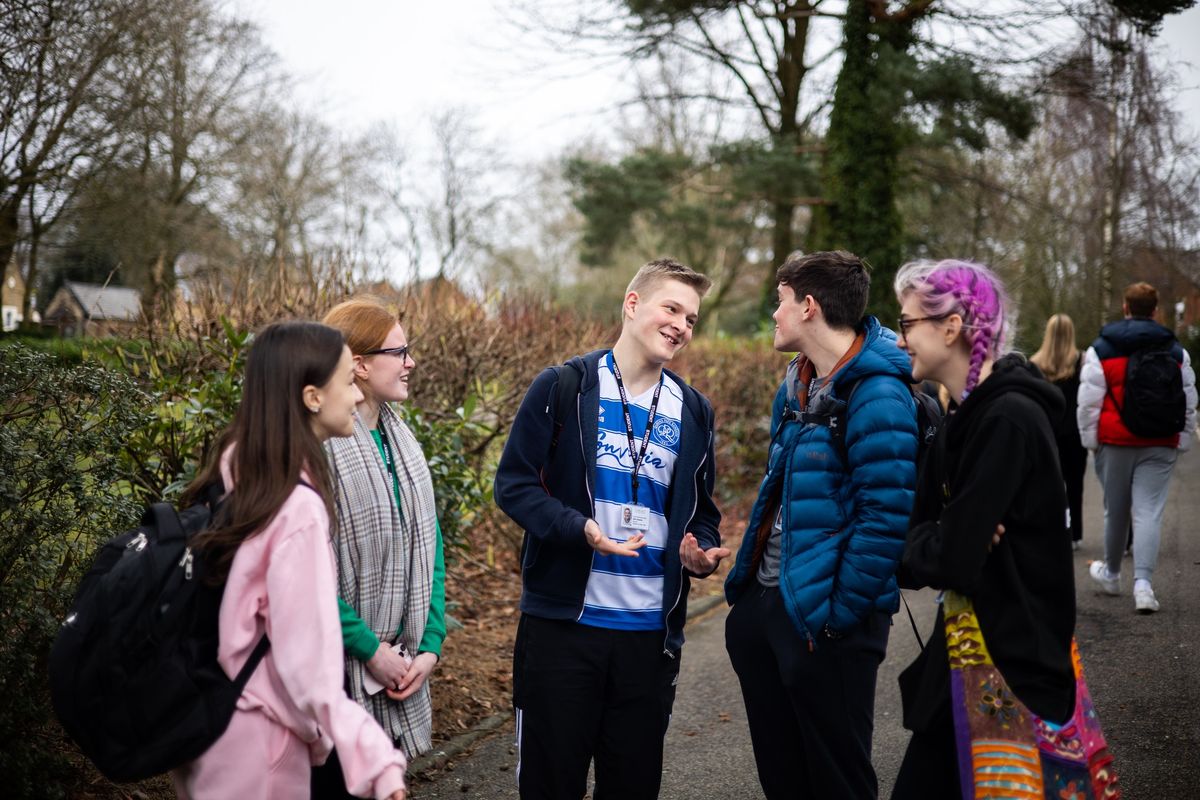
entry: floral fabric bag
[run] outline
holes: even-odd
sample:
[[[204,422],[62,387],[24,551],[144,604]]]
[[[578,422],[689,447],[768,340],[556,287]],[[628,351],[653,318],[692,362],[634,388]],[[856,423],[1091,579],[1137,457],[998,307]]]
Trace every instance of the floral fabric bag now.
[[[1072,659],[1076,684],[1076,702],[1072,717],[1060,727],[1037,717],[1014,695],[988,653],[970,598],[948,591],[944,593],[943,606],[950,671],[951,699],[963,800],[998,798],[1017,800],[1112,800],[1121,797],[1117,777],[1084,677],[1078,647],[1072,640]]]

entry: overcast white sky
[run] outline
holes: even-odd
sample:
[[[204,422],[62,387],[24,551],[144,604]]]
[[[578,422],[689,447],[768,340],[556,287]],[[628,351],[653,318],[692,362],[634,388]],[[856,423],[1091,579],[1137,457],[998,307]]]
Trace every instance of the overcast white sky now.
[[[415,0],[343,0],[336,4],[286,0],[231,0],[237,12],[259,23],[269,44],[280,54],[285,68],[300,79],[296,98],[340,127],[358,131],[377,121],[393,123],[400,132],[420,130],[429,113],[452,107],[470,109],[486,136],[524,161],[555,155],[580,138],[596,139],[603,112],[628,94],[619,64],[607,67],[564,59],[560,67],[529,68],[505,23],[504,3],[493,0],[456,0],[452,2],[427,2]],[[1161,37],[1175,61],[1196,60],[1197,66],[1180,66],[1180,105],[1193,131],[1200,132],[1200,6],[1168,19]]]

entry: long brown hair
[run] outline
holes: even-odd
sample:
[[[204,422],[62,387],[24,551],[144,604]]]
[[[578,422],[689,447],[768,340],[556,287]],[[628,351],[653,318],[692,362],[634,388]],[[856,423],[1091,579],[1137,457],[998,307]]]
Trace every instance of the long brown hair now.
[[[302,472],[323,500],[332,526],[334,518],[332,482],[324,450],[310,423],[311,414],[303,403],[302,390],[306,385],[325,386],[331,378],[343,353],[343,335],[334,328],[315,322],[293,321],[271,324],[257,334],[248,355],[241,401],[233,420],[213,449],[208,464],[188,488],[185,504],[202,497],[209,486],[221,479],[221,456],[232,446],[230,468],[234,484],[232,493],[226,498],[216,525],[199,537],[197,546],[205,553],[209,579],[223,580],[241,543],[265,528],[298,485]]]
[[[1043,340],[1038,350],[1030,357],[1030,361],[1036,365],[1050,382],[1058,381],[1073,375],[1079,354],[1075,341],[1075,330],[1071,318],[1065,314],[1059,313],[1052,316],[1047,322]]]

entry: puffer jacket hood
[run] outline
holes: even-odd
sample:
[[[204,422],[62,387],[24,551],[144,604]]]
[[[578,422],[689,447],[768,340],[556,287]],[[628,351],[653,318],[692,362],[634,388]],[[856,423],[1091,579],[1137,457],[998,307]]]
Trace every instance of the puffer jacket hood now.
[[[1110,343],[1116,351],[1113,355],[1128,355],[1142,348],[1152,346],[1164,346],[1175,340],[1175,336],[1169,329],[1149,318],[1132,317],[1108,323],[1101,328],[1100,337]]]
[[[864,340],[862,351],[834,375],[834,392],[840,398],[845,400],[852,384],[863,378],[874,375],[890,375],[911,383],[911,360],[907,353],[898,347],[896,334],[888,328],[883,327],[875,317],[869,316],[863,320]]]

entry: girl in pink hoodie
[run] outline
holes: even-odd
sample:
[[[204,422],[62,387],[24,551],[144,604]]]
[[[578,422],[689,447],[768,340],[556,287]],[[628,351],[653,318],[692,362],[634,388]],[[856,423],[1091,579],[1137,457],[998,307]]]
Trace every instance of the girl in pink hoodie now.
[[[271,646],[244,689],[227,730],[203,756],[172,772],[178,796],[192,800],[290,800],[309,797],[311,765],[322,763],[335,745],[339,753],[347,789],[355,796],[404,800],[405,758],[369,713],[347,696],[343,688],[342,639],[336,595],[336,569],[330,534],[332,492],[322,442],[330,437],[352,435],[354,407],[363,398],[354,380],[352,359],[339,331],[314,322],[286,322],[269,326],[258,334],[249,354],[241,405],[214,452],[222,454],[193,483],[194,492],[221,477],[230,493],[222,507],[221,525],[204,534],[202,549],[212,574],[226,580],[219,616],[219,662],[228,675],[235,676],[265,632]]]

